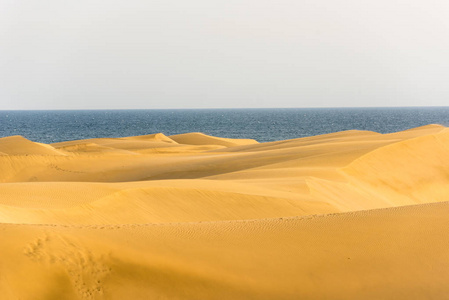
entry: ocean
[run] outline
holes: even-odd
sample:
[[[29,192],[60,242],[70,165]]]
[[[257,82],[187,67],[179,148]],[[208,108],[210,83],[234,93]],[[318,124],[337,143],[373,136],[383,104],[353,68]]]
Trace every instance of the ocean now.
[[[16,135],[21,135],[35,142],[50,143],[70,140],[101,137],[119,137],[152,134],[161,132],[168,135],[190,132],[202,132],[209,135],[231,138],[251,138],[261,142],[298,138],[352,129],[373,131],[381,133],[389,133],[429,124],[438,124],[449,126],[449,107],[411,107],[407,108],[303,108],[281,109],[188,109],[144,110],[91,110],[69,111],[0,111],[0,137]]]

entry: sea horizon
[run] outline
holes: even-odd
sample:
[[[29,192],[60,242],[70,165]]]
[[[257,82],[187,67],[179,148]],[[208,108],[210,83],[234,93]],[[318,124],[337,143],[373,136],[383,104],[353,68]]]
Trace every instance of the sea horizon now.
[[[389,109],[426,108],[449,108],[449,106],[443,106],[437,105],[439,106],[346,106],[312,107],[220,107],[216,108],[210,107],[188,108],[90,108],[82,109],[78,108],[72,109],[60,109],[56,108],[42,109],[0,109],[0,112],[13,111],[121,111],[156,110],[258,110],[281,109],[321,109],[325,110],[330,109]]]
[[[36,142],[52,143],[71,140],[106,137],[121,137],[161,133],[172,135],[190,132],[201,132],[209,135],[230,138],[248,138],[263,142],[298,138],[348,130],[364,130],[382,133],[390,133],[431,124],[449,125],[449,107],[430,107],[375,107],[301,108],[236,108],[168,109],[125,109],[81,110],[20,110],[0,111],[0,137],[19,135]]]

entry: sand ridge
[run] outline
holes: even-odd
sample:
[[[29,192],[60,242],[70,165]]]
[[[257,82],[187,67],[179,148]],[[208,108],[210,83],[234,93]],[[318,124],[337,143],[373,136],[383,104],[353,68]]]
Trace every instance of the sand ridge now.
[[[3,299],[372,299],[444,298],[448,292],[449,266],[447,222],[449,185],[449,129],[439,125],[430,125],[391,134],[352,130],[312,137],[264,143],[248,139],[243,140],[213,137],[198,132],[167,136],[161,133],[133,137],[88,139],[44,145],[19,136],[0,138],[0,232],[2,239],[0,250],[0,288]]]

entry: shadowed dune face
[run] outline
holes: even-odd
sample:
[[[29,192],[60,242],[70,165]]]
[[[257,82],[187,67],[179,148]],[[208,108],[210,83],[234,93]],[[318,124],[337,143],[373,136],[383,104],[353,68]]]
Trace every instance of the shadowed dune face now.
[[[167,137],[162,133],[133,137],[92,139],[57,143],[50,145],[33,142],[19,136],[0,138],[0,230],[3,245],[0,249],[0,290],[6,299],[242,299],[408,299],[417,295],[421,298],[439,297],[449,292],[445,283],[449,277],[449,257],[444,251],[447,247],[447,196],[449,192],[449,129],[438,125],[430,125],[392,134],[383,134],[354,130],[312,137],[267,143],[214,137],[199,133],[189,133]]]

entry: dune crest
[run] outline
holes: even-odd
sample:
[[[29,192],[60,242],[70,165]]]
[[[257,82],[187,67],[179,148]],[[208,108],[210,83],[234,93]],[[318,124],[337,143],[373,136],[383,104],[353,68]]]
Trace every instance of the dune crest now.
[[[49,145],[33,142],[21,136],[0,138],[0,229],[2,240],[0,251],[0,289],[2,299],[375,299],[445,298],[448,293],[449,257],[445,251],[449,245],[447,215],[449,211],[449,128],[433,124],[391,134],[352,130],[311,137],[264,143],[249,139],[230,139],[194,133],[167,136],[162,133],[120,138],[97,138],[56,143]]]
[[[251,139],[236,139],[224,138],[209,136],[202,133],[197,132],[193,133],[188,133],[170,136],[171,139],[181,144],[194,145],[219,145],[227,147],[231,147],[240,145],[255,144],[259,143],[255,140]]]
[[[13,136],[9,137],[0,138],[0,152],[9,155],[64,155],[64,153],[57,150],[52,146],[40,143],[36,143],[29,140],[21,136]]]

